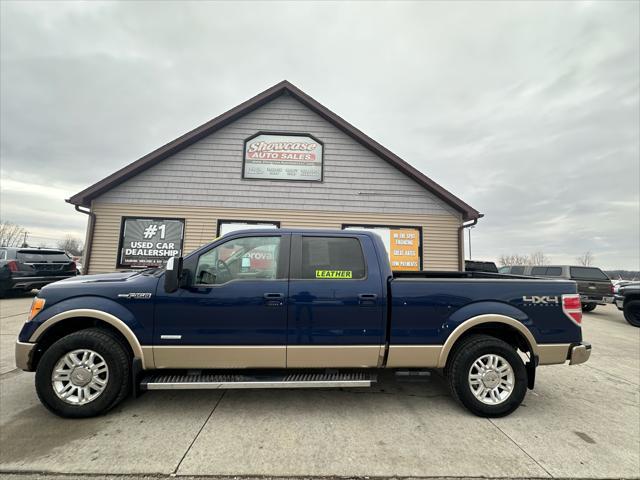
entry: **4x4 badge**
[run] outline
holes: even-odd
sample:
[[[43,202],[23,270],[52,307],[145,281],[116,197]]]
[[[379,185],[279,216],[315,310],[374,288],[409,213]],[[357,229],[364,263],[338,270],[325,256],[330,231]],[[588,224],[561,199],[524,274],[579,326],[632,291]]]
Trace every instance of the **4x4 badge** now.
[[[524,303],[539,304],[559,304],[559,296],[523,296],[522,298]]]

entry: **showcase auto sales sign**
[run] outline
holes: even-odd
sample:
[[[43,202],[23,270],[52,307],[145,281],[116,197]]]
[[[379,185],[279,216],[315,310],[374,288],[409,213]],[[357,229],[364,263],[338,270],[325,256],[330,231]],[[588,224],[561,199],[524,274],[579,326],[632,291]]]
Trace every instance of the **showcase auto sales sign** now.
[[[260,134],[246,140],[244,152],[244,166],[243,177],[250,179],[257,179],[322,181],[323,154],[323,144],[309,135],[288,135]]]

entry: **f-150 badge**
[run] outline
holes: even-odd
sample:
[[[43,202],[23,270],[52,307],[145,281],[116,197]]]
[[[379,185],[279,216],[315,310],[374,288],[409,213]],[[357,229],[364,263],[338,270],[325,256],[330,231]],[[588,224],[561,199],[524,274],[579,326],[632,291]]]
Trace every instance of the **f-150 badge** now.
[[[559,304],[559,296],[523,296],[522,298],[524,303],[548,305],[549,304]]]
[[[152,293],[148,292],[134,292],[130,293],[124,293],[116,295],[120,298],[135,299],[150,299],[152,295]]]

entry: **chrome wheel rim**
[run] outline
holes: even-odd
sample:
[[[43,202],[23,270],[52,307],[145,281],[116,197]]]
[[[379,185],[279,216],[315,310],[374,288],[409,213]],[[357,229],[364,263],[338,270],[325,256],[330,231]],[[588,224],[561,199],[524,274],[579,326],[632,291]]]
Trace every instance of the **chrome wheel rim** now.
[[[78,349],[67,353],[60,358],[53,369],[51,380],[53,389],[58,398],[71,405],[82,405],[92,402],[103,393],[108,383],[109,377],[108,365],[102,356],[93,350],[85,349]]]
[[[493,354],[487,354],[480,357],[474,361],[469,371],[468,378],[469,386],[474,396],[482,403],[488,405],[497,405],[502,403],[510,397],[514,387],[515,377],[512,366],[506,359],[499,355]]]

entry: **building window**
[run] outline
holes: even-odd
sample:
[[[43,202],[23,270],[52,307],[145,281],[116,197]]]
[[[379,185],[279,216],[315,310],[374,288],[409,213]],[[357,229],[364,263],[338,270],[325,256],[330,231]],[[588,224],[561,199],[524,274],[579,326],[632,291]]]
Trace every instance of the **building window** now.
[[[182,255],[184,232],[184,219],[164,218],[144,218],[122,217],[119,250],[117,268],[136,268],[162,266],[170,257]]]
[[[302,237],[301,279],[342,279],[346,280],[366,278],[366,269],[361,245],[358,239],[354,238],[334,237]]]
[[[343,225],[342,228],[348,230],[363,230],[372,232],[380,236],[386,248],[392,270],[395,271],[420,271],[422,268],[422,227],[399,226],[357,225]]]
[[[273,229],[280,228],[280,222],[266,221],[242,220],[221,220],[223,219],[217,221],[217,235],[218,237],[235,231],[249,229]]]

